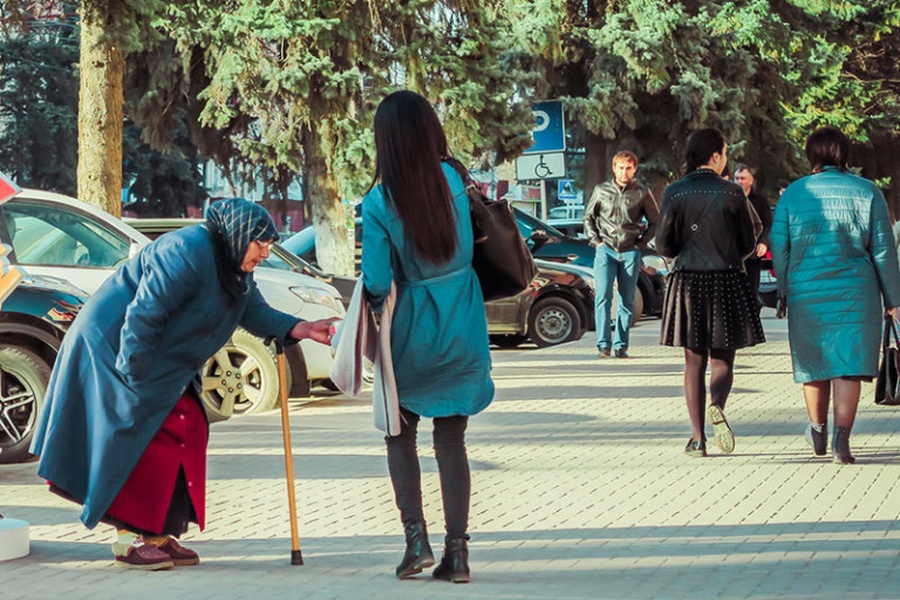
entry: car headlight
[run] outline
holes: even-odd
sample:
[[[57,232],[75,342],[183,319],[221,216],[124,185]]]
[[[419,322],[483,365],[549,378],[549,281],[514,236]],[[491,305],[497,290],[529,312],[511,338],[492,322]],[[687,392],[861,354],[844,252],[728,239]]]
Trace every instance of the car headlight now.
[[[344,307],[339,298],[337,298],[317,289],[302,287],[293,287],[289,289],[303,301],[324,306],[334,311],[340,315],[345,313]]]
[[[642,256],[642,266],[652,274],[666,275],[669,271],[669,267],[665,258],[659,255],[646,254]]]

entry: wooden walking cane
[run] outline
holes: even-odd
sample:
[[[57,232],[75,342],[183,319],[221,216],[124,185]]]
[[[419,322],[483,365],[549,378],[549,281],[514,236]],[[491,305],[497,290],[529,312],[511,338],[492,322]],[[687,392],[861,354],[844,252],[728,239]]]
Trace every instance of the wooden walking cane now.
[[[292,546],[291,565],[303,565],[303,560],[299,543],[298,524],[295,491],[295,487],[288,406],[288,392],[286,384],[286,366],[282,341],[277,338],[273,338],[276,348],[280,404],[281,410],[283,437],[290,520]]]

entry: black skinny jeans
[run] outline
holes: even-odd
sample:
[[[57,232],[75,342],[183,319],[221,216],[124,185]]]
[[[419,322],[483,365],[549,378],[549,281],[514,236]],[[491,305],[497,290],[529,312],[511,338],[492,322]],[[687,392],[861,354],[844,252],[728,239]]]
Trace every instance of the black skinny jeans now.
[[[465,433],[468,417],[464,416],[434,418],[433,442],[439,473],[447,539],[457,538],[468,539],[467,532],[471,482],[465,443]],[[388,465],[396,501],[404,525],[416,522],[425,522],[422,503],[420,466],[417,451],[417,429],[420,416],[402,408],[401,435],[386,438]]]

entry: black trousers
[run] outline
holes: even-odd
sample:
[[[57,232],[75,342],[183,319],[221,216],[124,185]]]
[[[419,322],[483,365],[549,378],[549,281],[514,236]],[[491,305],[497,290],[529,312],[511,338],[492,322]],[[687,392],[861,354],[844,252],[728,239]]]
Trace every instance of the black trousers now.
[[[468,417],[462,416],[434,418],[433,441],[439,473],[447,539],[457,538],[468,539],[467,533],[471,483],[465,443],[465,433]],[[401,435],[386,438],[388,465],[396,501],[404,525],[415,522],[425,522],[422,503],[421,486],[421,473],[417,450],[417,430],[420,416],[401,408],[402,418]]]

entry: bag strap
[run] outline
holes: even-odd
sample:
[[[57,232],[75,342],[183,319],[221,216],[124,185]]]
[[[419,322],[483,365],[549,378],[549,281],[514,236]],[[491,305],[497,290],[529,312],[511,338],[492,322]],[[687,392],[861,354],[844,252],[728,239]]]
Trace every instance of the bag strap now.
[[[719,199],[719,195],[710,200],[707,204],[699,216],[690,227],[689,233],[683,244],[683,247],[687,246],[693,235],[699,228],[700,223],[703,221],[712,205],[716,203]]]

